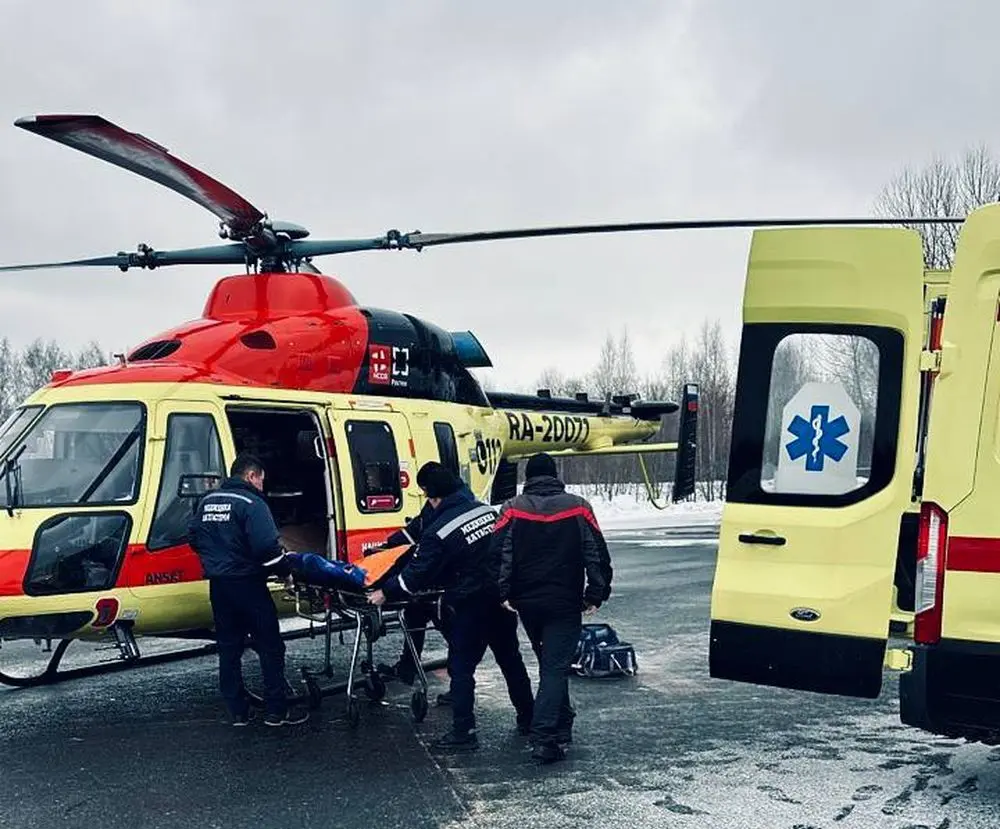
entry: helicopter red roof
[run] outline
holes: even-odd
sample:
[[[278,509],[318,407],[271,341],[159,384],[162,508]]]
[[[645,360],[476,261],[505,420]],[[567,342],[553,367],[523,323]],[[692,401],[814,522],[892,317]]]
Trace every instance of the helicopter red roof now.
[[[206,382],[328,392],[351,392],[367,352],[368,324],[350,292],[333,277],[306,273],[268,273],[225,277],[215,285],[206,302],[201,319],[191,321],[153,337],[132,350],[125,364],[81,371],[53,381],[53,386],[151,382]]]

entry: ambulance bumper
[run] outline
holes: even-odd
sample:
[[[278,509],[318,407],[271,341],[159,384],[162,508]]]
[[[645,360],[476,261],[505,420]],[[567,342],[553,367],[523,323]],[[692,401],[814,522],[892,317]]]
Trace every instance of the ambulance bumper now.
[[[1000,644],[945,640],[934,646],[917,645],[913,647],[913,662],[911,670],[900,675],[900,718],[904,724],[953,738],[960,738],[991,744],[1000,744],[1000,652]]]

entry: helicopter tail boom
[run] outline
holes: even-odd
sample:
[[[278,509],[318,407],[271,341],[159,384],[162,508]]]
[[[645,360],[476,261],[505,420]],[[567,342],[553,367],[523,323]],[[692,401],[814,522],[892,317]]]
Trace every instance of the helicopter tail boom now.
[[[680,404],[671,402],[647,402],[645,409],[636,409],[640,404],[629,397],[618,398],[618,403],[593,404],[581,398],[553,398],[541,395],[490,394],[491,402],[522,402],[521,407],[497,409],[507,420],[507,434],[502,446],[491,501],[498,504],[517,493],[517,462],[541,451],[559,458],[572,458],[635,455],[640,458],[648,454],[663,452],[677,452],[672,495],[674,502],[694,493],[696,476],[697,420],[699,404],[699,388],[697,384],[685,384]],[[660,429],[662,415],[679,412],[677,442],[648,442]],[[596,413],[586,408],[595,404],[601,407]]]

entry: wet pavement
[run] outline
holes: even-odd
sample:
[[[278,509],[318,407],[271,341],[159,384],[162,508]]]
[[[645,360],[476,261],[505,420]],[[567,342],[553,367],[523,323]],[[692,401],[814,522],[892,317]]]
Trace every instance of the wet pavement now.
[[[1000,750],[936,737],[899,724],[896,680],[888,673],[883,695],[877,702],[827,697],[710,680],[707,665],[708,609],[716,546],[713,527],[609,533],[616,574],[614,597],[599,615],[635,646],[640,673],[627,680],[572,680],[578,716],[569,759],[549,767],[535,767],[514,725],[501,678],[489,655],[479,671],[480,750],[473,754],[434,756],[426,746],[448,725],[448,709],[432,707],[424,723],[413,725],[409,710],[410,689],[392,684],[386,702],[363,705],[359,727],[352,731],[345,722],[343,696],[330,697],[306,725],[286,729],[230,728],[217,698],[214,656],[33,689],[0,691],[0,827],[340,827],[530,827],[611,826],[784,828],[973,829],[1000,825]],[[300,665],[320,663],[322,645],[306,640],[289,643],[289,679]],[[400,646],[396,635],[379,643],[377,658],[391,661]],[[446,677],[440,672],[431,676],[431,696],[446,688]],[[337,646],[337,679],[343,679],[346,647]],[[441,656],[440,639],[431,634],[427,657]],[[256,663],[247,657],[247,680],[257,683]],[[0,664],[17,653],[8,646],[0,654]]]

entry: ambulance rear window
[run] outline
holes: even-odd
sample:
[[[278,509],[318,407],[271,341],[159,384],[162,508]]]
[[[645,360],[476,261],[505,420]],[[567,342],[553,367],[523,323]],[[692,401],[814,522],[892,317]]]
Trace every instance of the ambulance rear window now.
[[[394,435],[389,424],[381,421],[348,421],[345,425],[351,459],[356,501],[359,510],[363,513],[392,512],[402,508],[402,494],[399,462]]]
[[[734,420],[728,501],[834,506],[857,502],[883,488],[894,475],[902,364],[902,337],[896,331],[868,326],[796,326],[768,324],[746,326],[741,347],[741,365]]]

